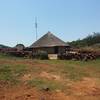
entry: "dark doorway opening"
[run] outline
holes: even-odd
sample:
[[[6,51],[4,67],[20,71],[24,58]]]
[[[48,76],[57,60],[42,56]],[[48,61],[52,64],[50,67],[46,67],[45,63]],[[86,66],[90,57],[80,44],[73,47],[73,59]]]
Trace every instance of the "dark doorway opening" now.
[[[56,46],[55,48],[54,46],[55,54],[58,54],[58,47]]]

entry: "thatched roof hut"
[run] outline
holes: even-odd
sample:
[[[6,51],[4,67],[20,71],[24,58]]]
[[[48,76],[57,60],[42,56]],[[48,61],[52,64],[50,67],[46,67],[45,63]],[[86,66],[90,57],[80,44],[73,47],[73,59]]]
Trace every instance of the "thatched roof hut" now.
[[[41,51],[45,51],[49,54],[57,54],[61,52],[64,52],[67,47],[69,47],[69,45],[54,35],[50,32],[47,33],[34,43],[29,47],[32,48],[34,52]]]
[[[48,32],[48,33],[41,37],[41,38],[31,45],[31,48],[42,47],[48,47],[61,46],[69,46],[69,45],[54,35],[50,32]]]

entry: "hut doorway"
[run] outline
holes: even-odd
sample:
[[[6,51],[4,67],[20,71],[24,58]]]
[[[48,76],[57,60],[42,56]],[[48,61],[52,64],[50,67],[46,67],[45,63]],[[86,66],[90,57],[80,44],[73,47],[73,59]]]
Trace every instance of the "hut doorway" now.
[[[55,45],[54,50],[55,54],[58,54],[58,47],[56,46]]]

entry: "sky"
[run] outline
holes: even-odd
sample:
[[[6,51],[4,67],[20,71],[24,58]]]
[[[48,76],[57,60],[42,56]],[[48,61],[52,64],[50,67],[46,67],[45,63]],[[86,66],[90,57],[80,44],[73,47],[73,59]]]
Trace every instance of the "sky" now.
[[[0,0],[0,44],[2,44],[10,46],[14,46],[17,44],[21,43],[25,45],[25,46],[29,46],[34,42],[36,41],[35,22],[35,17],[37,17],[38,29],[38,39],[49,31],[51,32],[58,37],[66,42],[84,38],[93,32],[100,32],[100,0]]]

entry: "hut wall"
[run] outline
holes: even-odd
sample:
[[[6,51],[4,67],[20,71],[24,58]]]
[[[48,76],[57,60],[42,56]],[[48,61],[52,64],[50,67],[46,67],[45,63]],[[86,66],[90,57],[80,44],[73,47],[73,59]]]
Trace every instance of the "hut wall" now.
[[[39,48],[35,48],[34,47],[33,52],[37,53],[35,52],[43,51],[47,52],[49,54],[54,54],[55,51],[53,47],[43,47]]]
[[[56,47],[58,48],[52,47],[42,47],[40,48],[34,48],[33,51],[35,53],[40,51],[44,51],[48,53],[49,54],[53,54],[64,53],[66,49],[66,47]],[[57,49],[58,49],[58,50],[57,51]]]
[[[58,52],[59,53],[64,53],[66,49],[66,47],[59,47]]]

